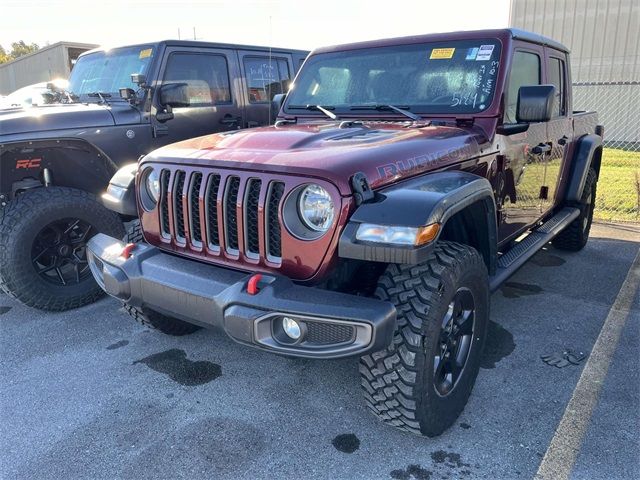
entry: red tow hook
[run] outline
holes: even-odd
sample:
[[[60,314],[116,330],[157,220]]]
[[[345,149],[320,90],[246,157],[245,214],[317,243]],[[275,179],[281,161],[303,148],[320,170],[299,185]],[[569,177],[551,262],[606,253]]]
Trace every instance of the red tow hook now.
[[[262,275],[260,274],[254,274],[249,280],[247,284],[247,293],[251,295],[256,295],[259,291],[258,284],[262,279]]]
[[[126,244],[122,251],[120,255],[122,258],[126,259],[130,258],[131,254],[131,252],[135,249],[136,245],[135,243],[130,243]]]

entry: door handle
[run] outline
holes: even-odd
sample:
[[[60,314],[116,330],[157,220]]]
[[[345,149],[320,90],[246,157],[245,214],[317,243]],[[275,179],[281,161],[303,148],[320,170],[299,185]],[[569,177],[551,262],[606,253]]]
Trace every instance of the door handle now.
[[[229,114],[226,115],[220,119],[219,123],[222,124],[232,126],[230,125],[235,125],[239,124],[242,120],[242,118],[240,117],[235,117]]]
[[[534,155],[539,155],[547,153],[551,151],[552,147],[551,143],[550,142],[548,143],[541,143],[531,149],[531,153],[536,154]]]

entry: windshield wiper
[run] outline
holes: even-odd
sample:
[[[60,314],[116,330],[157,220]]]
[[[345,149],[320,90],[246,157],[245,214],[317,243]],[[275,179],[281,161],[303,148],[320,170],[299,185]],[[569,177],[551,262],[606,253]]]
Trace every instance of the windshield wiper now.
[[[105,92],[101,92],[97,92],[88,93],[87,96],[90,97],[97,97],[99,98],[101,103],[107,103],[106,98],[110,98],[111,94]]]
[[[310,105],[294,105],[292,106],[287,106],[287,108],[292,109],[301,109],[308,110],[319,111],[325,114],[325,115],[333,120],[338,120],[339,118],[337,115],[330,111],[336,108],[332,106]]]
[[[415,121],[419,121],[422,120],[422,117],[407,110],[409,107],[402,106],[402,107],[386,104],[377,104],[375,105],[359,105],[350,107],[350,110],[378,110],[376,111],[391,110],[401,114]]]

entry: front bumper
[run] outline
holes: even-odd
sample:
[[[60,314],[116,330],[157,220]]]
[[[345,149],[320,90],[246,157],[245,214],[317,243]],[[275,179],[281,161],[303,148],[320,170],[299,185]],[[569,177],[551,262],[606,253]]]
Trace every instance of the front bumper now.
[[[396,321],[396,308],[389,302],[293,284],[289,278],[263,273],[258,292],[252,295],[248,293],[247,286],[252,274],[206,264],[171,255],[145,243],[137,244],[129,259],[120,256],[125,244],[103,234],[98,234],[88,242],[88,258],[93,275],[105,292],[135,307],[146,307],[191,323],[206,327],[220,327],[235,341],[285,355],[313,358],[338,358],[362,354],[383,349],[390,344]],[[281,326],[283,316],[291,317],[302,326],[303,338],[294,342],[285,335]]]

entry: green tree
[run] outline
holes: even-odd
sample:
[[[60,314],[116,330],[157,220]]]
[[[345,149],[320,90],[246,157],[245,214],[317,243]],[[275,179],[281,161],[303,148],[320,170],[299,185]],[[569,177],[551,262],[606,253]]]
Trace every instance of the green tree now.
[[[6,63],[7,62],[11,60],[10,56],[6,53],[5,49],[0,44],[0,64]]]
[[[23,40],[19,40],[21,41],[11,43],[11,47],[12,49],[10,55],[11,59],[15,59],[33,52],[38,51],[39,47],[36,43],[26,44]]]

